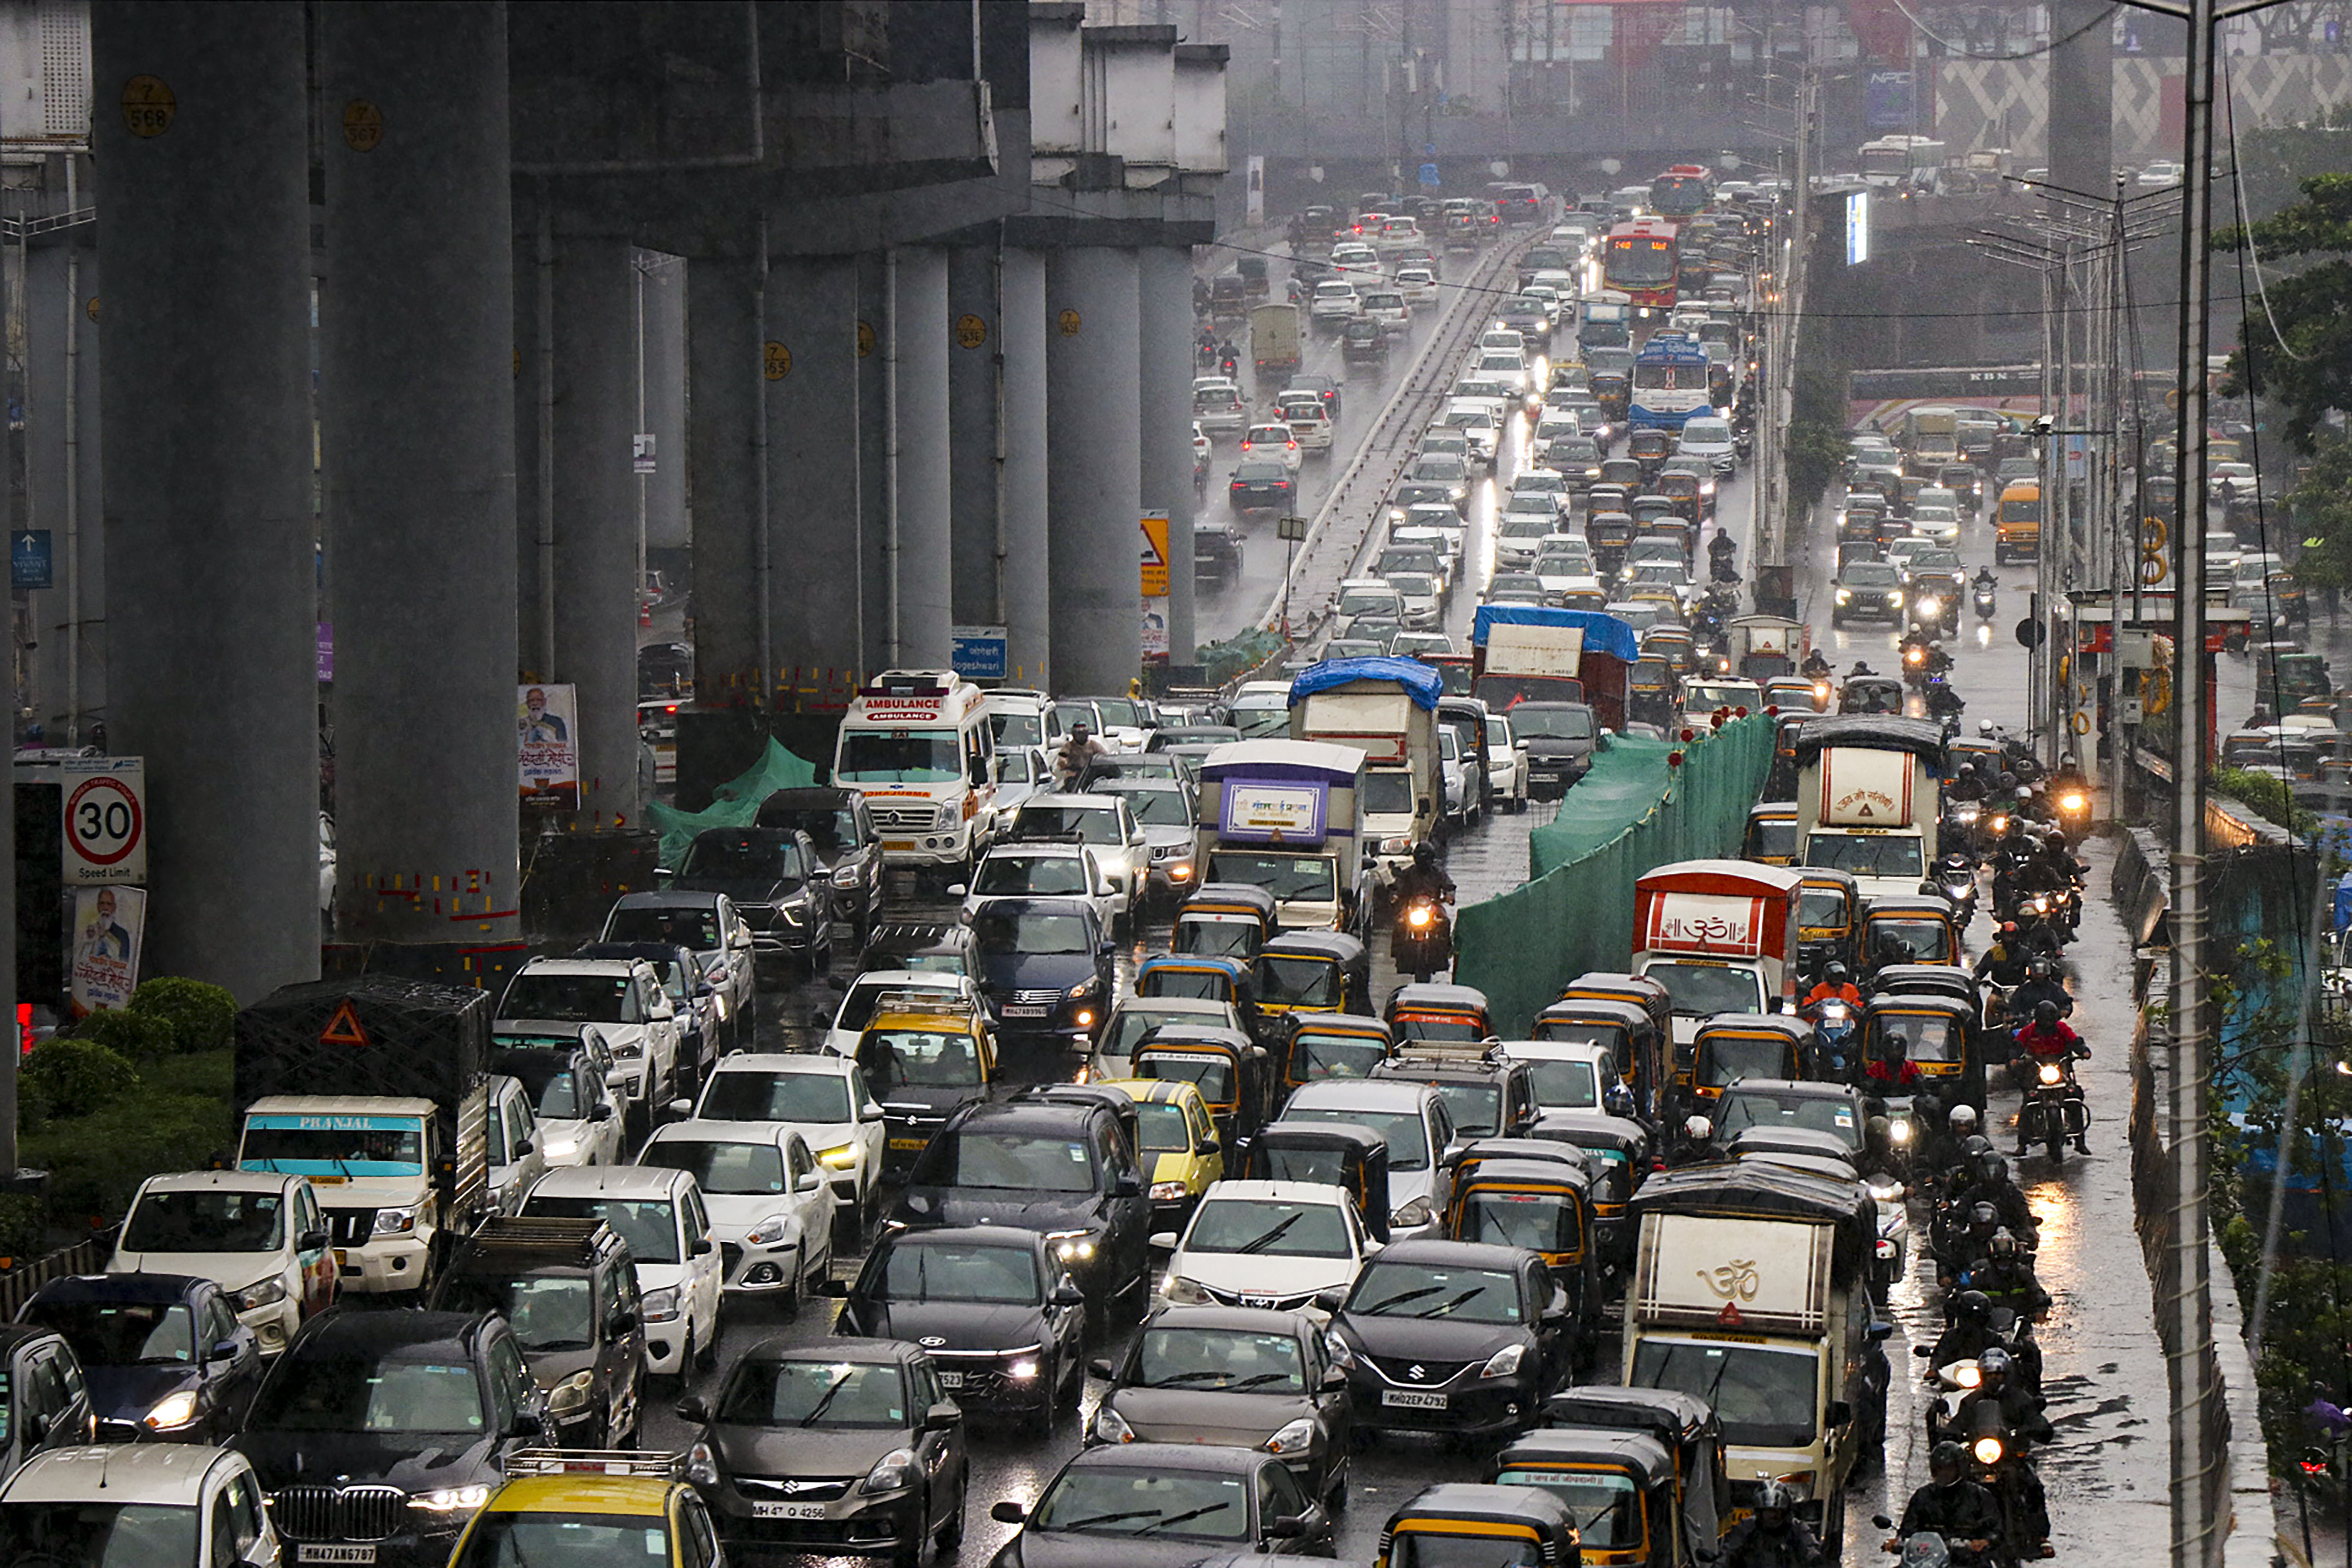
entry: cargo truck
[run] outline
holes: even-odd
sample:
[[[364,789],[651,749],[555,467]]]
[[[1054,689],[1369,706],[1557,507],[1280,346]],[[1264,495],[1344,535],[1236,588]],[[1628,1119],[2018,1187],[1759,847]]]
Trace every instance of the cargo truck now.
[[[1884,1450],[1888,1367],[1882,1345],[1892,1326],[1878,1317],[1865,1283],[1875,1240],[1875,1202],[1861,1183],[1752,1160],[1663,1172],[1643,1184],[1630,1203],[1638,1236],[1633,1281],[1624,1302],[1622,1382],[1630,1386],[1676,1390],[1706,1399],[1720,1422],[1735,1518],[1753,1511],[1763,1479],[1777,1479],[1793,1490],[1802,1512],[1830,1542],[1844,1539],[1843,1487],[1859,1462]]]
[[[1938,855],[1940,727],[1929,721],[1858,713],[1810,719],[1798,730],[1794,744],[1801,864],[1853,873],[1864,899],[1935,891],[1922,883]]]
[[[1473,622],[1472,695],[1487,702],[1490,711],[1504,712],[1518,701],[1581,702],[1591,706],[1601,727],[1612,732],[1623,729],[1631,671],[1640,656],[1638,639],[1628,622],[1603,612],[1515,604],[1479,604]]]
[[[1251,356],[1256,371],[1261,378],[1271,375],[1286,378],[1298,370],[1301,362],[1299,311],[1288,303],[1260,304],[1250,311]],[[1277,385],[1260,380],[1259,386]]]
[[[1633,970],[1664,986],[1672,1001],[1672,1030],[1678,1072],[1687,1059],[1700,1026],[1717,1013],[1793,1012],[1797,1004],[1801,875],[1790,868],[1734,860],[1700,860],[1669,863],[1642,875],[1636,882]]]
[[[1260,739],[1226,743],[1209,751],[1200,764],[1195,863],[1202,883],[1241,883],[1263,888],[1276,902],[1281,930],[1351,929],[1361,925],[1368,909],[1360,894],[1364,832],[1359,807],[1366,771],[1365,753],[1358,747],[1308,741]]]
[[[1321,661],[1297,675],[1291,686],[1289,725],[1292,739],[1356,748],[1364,754],[1366,768],[1357,803],[1364,836],[1361,852],[1375,861],[1374,874],[1382,889],[1410,858],[1413,843],[1435,840],[1444,805],[1436,733],[1443,683],[1438,672],[1414,659],[1375,657]]]
[[[236,1015],[233,1099],[241,1114],[237,1168],[305,1176],[316,1188],[328,1225],[341,1291],[389,1294],[426,1289],[456,1244],[472,1232],[493,1206],[489,1185],[489,1119],[494,1081],[487,1071],[493,1001],[487,992],[368,975],[283,987]]]
[[[1898,444],[1904,452],[1906,474],[1934,478],[1943,465],[1960,461],[1958,411],[1951,406],[1930,405],[1912,408],[1906,413]]]

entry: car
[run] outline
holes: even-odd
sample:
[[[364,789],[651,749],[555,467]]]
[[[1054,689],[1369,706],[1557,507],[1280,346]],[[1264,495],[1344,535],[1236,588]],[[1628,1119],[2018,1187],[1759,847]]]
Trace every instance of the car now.
[[[821,1005],[813,1012],[813,1022],[823,1033],[822,1050],[844,1058],[853,1058],[878,999],[889,991],[939,990],[946,998],[977,1006],[981,999],[977,977],[956,968],[892,967],[898,960],[887,955],[875,955],[881,962],[845,981],[835,982],[842,997],[829,1015]],[[949,927],[969,946],[970,928],[960,924]],[[971,957],[974,972],[979,967],[976,949]]]
[[[1383,617],[1403,620],[1403,597],[1396,588],[1379,578],[1349,579],[1341,583],[1331,613],[1331,630],[1333,636],[1345,636],[1358,620]]]
[[[1474,777],[1475,763],[1463,753],[1458,735],[1442,725],[1438,732],[1442,812],[1447,822],[1465,829],[1477,814],[1480,803],[1479,780]]]
[[[677,1477],[675,1455],[610,1453],[589,1457],[542,1448],[515,1455],[507,1466],[507,1479],[488,1496],[448,1559],[449,1568],[519,1568],[522,1564],[628,1562],[651,1568],[725,1568],[709,1508],[688,1481]]]
[[[1512,716],[1506,714],[1491,714],[1486,718],[1486,782],[1489,797],[1506,810],[1524,811],[1528,799],[1529,766],[1526,744],[1518,738]]]
[[[1736,471],[1738,460],[1736,444],[1728,420],[1710,412],[1690,417],[1676,440],[1676,455],[1699,458],[1707,463],[1717,476],[1727,476]]]
[[[1156,892],[1170,902],[1179,902],[1195,884],[1196,797],[1187,769],[1172,777],[1127,775],[1089,784],[1090,793],[1115,795],[1127,802],[1131,818],[1141,831],[1149,854],[1146,894]]]
[[[1271,422],[1249,425],[1244,435],[1240,449],[1244,456],[1269,457],[1279,460],[1289,473],[1296,474],[1300,467],[1303,455],[1297,437],[1286,422]]]
[[[1134,1142],[1139,1165],[1147,1179],[1154,1239],[1163,1230],[1184,1224],[1208,1188],[1223,1179],[1227,1164],[1213,1115],[1196,1085],[1181,1079],[1088,1079],[1081,1080],[1120,1093],[1134,1103],[1138,1117]]]
[[[496,1312],[363,1312],[338,1306],[308,1323],[265,1377],[241,1431],[227,1445],[249,1460],[267,1498],[269,1520],[303,1563],[364,1561],[404,1568],[446,1563],[466,1524],[502,1479],[504,1461],[542,1437],[546,1402],[533,1382],[515,1333]]]
[[[658,942],[688,949],[701,965],[704,978],[724,1000],[728,1037],[716,1049],[727,1050],[746,1035],[756,1019],[756,981],[752,931],[726,894],[672,890],[623,894],[608,913],[598,938],[600,942]]]
[[[707,1210],[693,1175],[674,1169],[628,1166],[556,1170],[542,1177],[525,1202],[522,1217],[604,1220],[628,1244],[642,1306],[647,1371],[684,1380],[715,1362],[721,1310],[722,1264]]]
[[[1409,329],[1412,313],[1405,296],[1399,288],[1373,289],[1365,293],[1360,298],[1360,319],[1371,320],[1391,336],[1401,336]]]
[[[1400,266],[1394,277],[1398,292],[1409,306],[1432,306],[1438,303],[1440,296],[1436,274],[1431,267],[1417,266]]]
[[[1025,802],[1007,828],[1003,841],[1015,844],[1033,839],[1066,842],[1073,837],[1092,848],[1130,914],[1144,895],[1151,861],[1150,843],[1125,800],[1117,794],[1063,792],[1035,797]]]
[[[724,1061],[694,1106],[672,1108],[703,1124],[740,1124],[781,1125],[803,1136],[830,1180],[837,1204],[836,1246],[856,1246],[865,1223],[878,1212],[885,1139],[883,1108],[870,1097],[849,1055],[830,1051],[814,1052],[740,1053]],[[915,977],[884,972],[882,988]],[[859,977],[860,987],[876,977]]]
[[[1751,1129],[1797,1129],[1831,1135],[1858,1161],[1867,1153],[1868,1106],[1860,1092],[1851,1085],[1832,1082],[1741,1077],[1727,1087],[1712,1109],[1715,1134],[1725,1143]]]
[[[1529,1071],[1492,1047],[1435,1045],[1407,1040],[1369,1075],[1376,1081],[1395,1080],[1426,1084],[1439,1092],[1445,1103],[1458,1140],[1522,1136],[1540,1112]]]
[[[681,1071],[698,1083],[712,1061],[732,1046],[736,1038],[726,998],[705,977],[701,962],[690,949],[674,944],[625,942],[592,942],[574,950],[571,956],[599,959],[641,959],[652,966],[671,1002],[681,1026]]]
[[[669,881],[672,888],[726,894],[753,932],[756,974],[772,985],[782,983],[783,960],[795,959],[812,975],[830,967],[832,911],[829,874],[808,835],[796,828],[709,828],[695,834]]]
[[[971,1460],[962,1410],[943,1387],[937,1364],[927,1351],[902,1341],[836,1336],[811,1345],[765,1341],[739,1358],[709,1404],[692,1396],[679,1404],[679,1415],[698,1428],[688,1451],[688,1476],[711,1511],[728,1544],[740,1550],[874,1554],[915,1563],[935,1543],[948,1561],[963,1536]]]
[[[1068,896],[1086,899],[1094,904],[1104,929],[1116,932],[1127,929],[1134,902],[1104,865],[1102,853],[1094,844],[1012,838],[992,844],[975,868],[970,883],[950,885],[950,895],[962,897],[961,918],[968,924],[996,899]]]
[[[1335,331],[1358,316],[1360,302],[1356,283],[1343,277],[1324,279],[1316,285],[1307,303],[1310,321],[1316,326]]]
[[[150,1176],[140,1186],[127,1211],[106,1272],[188,1274],[209,1278],[223,1288],[240,1321],[253,1329],[264,1355],[280,1354],[304,1322],[334,1302],[339,1279],[326,1223],[308,1177],[271,1172],[205,1171]]]
[[[1458,1143],[1449,1111],[1440,1092],[1423,1083],[1326,1079],[1307,1082],[1292,1092],[1280,1113],[1280,1120],[1360,1124],[1381,1134],[1389,1149],[1390,1232],[1392,1239],[1427,1234],[1440,1222],[1451,1191],[1451,1157]]]
[[[755,821],[761,828],[796,831],[806,835],[814,868],[824,873],[833,919],[849,925],[854,944],[860,947],[883,910],[884,856],[881,840],[862,791],[839,788],[807,787],[776,790],[761,802]]]
[[[1193,395],[1192,413],[1195,426],[1211,437],[1222,434],[1237,436],[1247,425],[1247,411],[1239,389],[1232,382],[1220,378],[1208,384],[1196,383]]]
[[[1071,1091],[1068,1098],[1031,1092],[1003,1102],[966,1105],[935,1136],[909,1173],[890,1222],[902,1228],[1020,1226],[1043,1232],[1054,1260],[1085,1289],[1090,1312],[1107,1323],[1118,1310],[1139,1318],[1150,1293],[1150,1200],[1135,1149],[1118,1109],[1129,1102],[1115,1092]]]
[[[624,1156],[625,1096],[607,1083],[597,1053],[583,1047],[568,1049],[499,1050],[492,1057],[493,1071],[517,1080],[528,1095],[535,1130],[530,1134],[545,1168],[620,1164]],[[521,1140],[514,1127],[500,1127],[510,1146]]]
[[[1012,1226],[992,1225],[886,1231],[870,1250],[854,1283],[831,1282],[826,1291],[845,1300],[833,1333],[848,1338],[892,1340],[922,1347],[935,1364],[946,1396],[971,1413],[1015,1417],[1039,1437],[1050,1436],[1064,1409],[1076,1409],[1084,1384],[1085,1293],[1038,1231]]]
[[[1240,730],[1228,725],[1202,722],[1162,725],[1147,744],[1147,752],[1170,754],[1195,768],[1210,750],[1241,738]]]
[[[1290,1311],[1318,1304],[1327,1310],[1341,1300],[1368,1256],[1378,1250],[1345,1188],[1313,1182],[1225,1179],[1206,1194],[1181,1234],[1156,1234],[1152,1241],[1171,1253],[1160,1293],[1173,1306],[1213,1304]]]
[[[1301,372],[1291,376],[1283,391],[1306,390],[1315,392],[1322,400],[1332,419],[1336,421],[1341,417],[1344,392],[1341,383],[1334,377],[1323,373]]]
[[[1958,539],[1961,520],[1957,507],[1915,503],[1910,519],[1911,526],[1916,532],[1926,538],[1941,543],[1950,543]]]
[[[510,1325],[535,1383],[546,1394],[550,1439],[571,1448],[609,1449],[634,1446],[640,1427],[646,1373],[645,1333],[632,1254],[616,1231],[600,1219],[524,1218],[496,1215],[457,1248],[433,1288],[429,1309],[444,1312],[496,1312]]]
[[[643,1113],[649,1126],[657,1108],[677,1095],[681,1028],[675,1009],[650,965],[641,960],[531,958],[514,973],[502,994],[492,1027],[516,1032],[597,1025],[616,1058],[614,1078],[634,1113]]]
[[[1166,1306],[1155,1312],[1123,1354],[1094,1364],[1092,1370],[1109,1383],[1083,1431],[1087,1447],[1168,1442],[1213,1442],[1274,1454],[1284,1461],[1307,1495],[1323,1500],[1326,1511],[1336,1515],[1346,1504],[1354,1421],[1345,1371],[1334,1363],[1319,1313],[1218,1306]]]
[[[1193,527],[1193,560],[1196,583],[1230,583],[1239,579],[1242,570],[1244,537],[1238,530],[1212,520],[1198,520]]]
[[[1501,421],[1499,413],[1490,402],[1479,399],[1454,398],[1448,400],[1440,414],[1438,423],[1445,428],[1462,432],[1480,461],[1491,468],[1495,463]]]
[[[1288,509],[1296,495],[1296,482],[1286,461],[1270,458],[1251,458],[1235,465],[1229,486],[1229,506],[1235,514],[1255,509]]]
[[[1132,1055],[1150,1031],[1167,1025],[1179,1033],[1199,1029],[1244,1030],[1244,1024],[1231,1001],[1183,997],[1149,998],[1128,995],[1117,999],[1082,1071],[1082,1082],[1125,1079],[1130,1071]]]
[[[1321,1504],[1311,1498],[1281,1458],[1261,1450],[1183,1441],[1105,1446],[1084,1449],[1069,1460],[1045,1487],[1033,1508],[1008,1499],[992,1505],[992,1519],[1023,1527],[993,1561],[992,1568],[1096,1568],[1113,1562],[1126,1568],[1180,1568],[1219,1552],[1330,1555],[1334,1524]]]
[[[1329,455],[1334,446],[1336,424],[1318,395],[1304,390],[1277,395],[1276,408],[1302,455]]]
[[[1906,599],[1898,567],[1883,560],[1853,560],[1841,567],[1832,584],[1832,626],[1842,627],[1856,619],[1899,625],[1904,621]]]
[[[99,1431],[111,1441],[154,1437],[195,1444],[215,1443],[235,1430],[260,1382],[265,1366],[255,1331],[239,1322],[226,1292],[211,1279],[189,1275],[140,1273],[68,1276],[50,1281],[34,1292],[18,1311],[16,1323],[62,1335],[81,1369]]]
[[[709,1235],[718,1241],[724,1294],[741,1300],[777,1302],[790,1313],[831,1273],[838,1208],[829,1173],[799,1130],[777,1123],[687,1122],[658,1128],[638,1152],[638,1166],[688,1173],[709,1215]]]
[[[1401,571],[1389,575],[1385,580],[1398,592],[1402,611],[1401,619],[1406,627],[1417,630],[1432,630],[1436,628],[1443,615],[1443,590],[1439,580],[1431,573]]]
[[[1332,1338],[1348,1352],[1348,1374],[1358,1424],[1381,1429],[1448,1433],[1465,1439],[1528,1429],[1538,1423],[1543,1399],[1566,1382],[1574,1346],[1568,1294],[1555,1284],[1540,1254],[1517,1247],[1437,1239],[1395,1241],[1365,1267],[1332,1322]]]
[[[1515,704],[1509,711],[1515,737],[1527,752],[1528,796],[1539,799],[1563,794],[1591,768],[1599,741],[1599,723],[1591,706],[1583,704],[1544,701]]]
[[[1346,321],[1340,328],[1342,359],[1349,363],[1361,362],[1377,366],[1384,364],[1389,354],[1391,332],[1375,320],[1360,316]]]
[[[152,1565],[202,1563],[225,1568],[273,1568],[297,1561],[273,1525],[253,1466],[243,1455],[219,1448],[181,1444],[122,1445],[56,1447],[31,1458],[0,1490],[0,1561],[32,1568],[39,1564]]]

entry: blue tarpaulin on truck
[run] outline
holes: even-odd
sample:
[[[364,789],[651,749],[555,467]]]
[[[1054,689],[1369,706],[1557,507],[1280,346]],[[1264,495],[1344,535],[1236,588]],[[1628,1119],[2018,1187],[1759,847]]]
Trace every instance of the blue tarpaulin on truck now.
[[[1433,711],[1444,692],[1442,675],[1431,665],[1412,659],[1381,656],[1325,660],[1312,665],[1294,679],[1288,700],[1294,707],[1308,696],[1336,689],[1357,681],[1396,682],[1423,710]]]
[[[1593,652],[1620,659],[1629,664],[1640,658],[1639,640],[1630,623],[1604,612],[1506,603],[1487,603],[1477,606],[1473,626],[1473,644],[1483,647],[1487,642],[1491,626],[1498,624],[1577,628],[1582,632],[1585,647]]]

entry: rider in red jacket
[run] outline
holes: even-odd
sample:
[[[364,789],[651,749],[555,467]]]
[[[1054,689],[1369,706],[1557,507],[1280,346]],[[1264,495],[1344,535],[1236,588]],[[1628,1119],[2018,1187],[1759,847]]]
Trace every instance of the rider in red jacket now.
[[[2076,1052],[2082,1043],[2080,1035],[2060,1018],[2055,1003],[2045,1000],[2036,1004],[2033,1020],[2017,1030],[2014,1038],[2020,1050],[2034,1059],[2043,1061],[2064,1060]]]

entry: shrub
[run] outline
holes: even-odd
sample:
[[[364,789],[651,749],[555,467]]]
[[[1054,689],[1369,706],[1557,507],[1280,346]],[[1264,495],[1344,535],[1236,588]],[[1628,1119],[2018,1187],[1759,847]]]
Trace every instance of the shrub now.
[[[101,1045],[134,1061],[152,1061],[173,1052],[175,1034],[167,1020],[149,1015],[113,1009],[101,1009],[76,1022],[70,1030],[71,1038]]]
[[[91,1040],[59,1037],[43,1042],[23,1060],[18,1079],[22,1103],[43,1122],[87,1115],[137,1091],[141,1082],[130,1061],[113,1049]]]
[[[47,1215],[44,1198],[30,1193],[0,1194],[0,1260],[12,1260],[20,1264],[40,1256],[47,1249]]]
[[[174,1035],[174,1050],[184,1055],[232,1048],[236,1005],[232,994],[225,988],[181,977],[159,977],[142,983],[133,993],[129,1003],[130,1011],[159,1019],[170,1024]]]
[[[231,1101],[232,1052],[223,1051],[193,1057],[167,1056],[150,1065],[139,1090],[85,1116],[56,1119],[26,1134],[20,1145],[20,1163],[49,1173],[50,1212],[61,1222],[96,1225],[121,1217],[142,1180],[153,1174],[204,1169],[212,1159],[233,1147]]]

